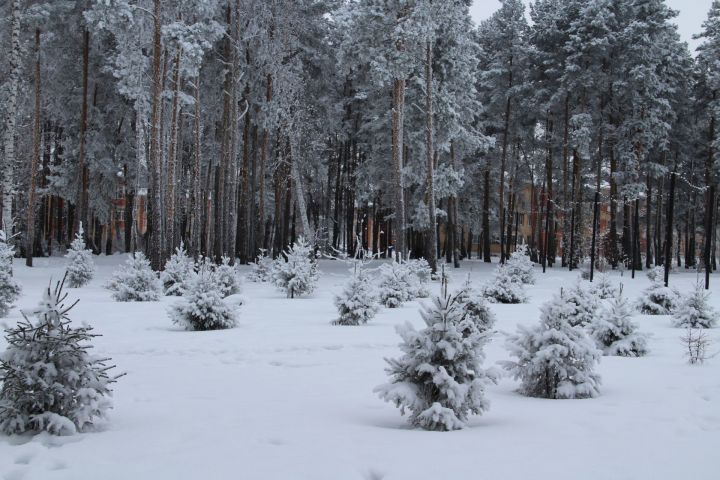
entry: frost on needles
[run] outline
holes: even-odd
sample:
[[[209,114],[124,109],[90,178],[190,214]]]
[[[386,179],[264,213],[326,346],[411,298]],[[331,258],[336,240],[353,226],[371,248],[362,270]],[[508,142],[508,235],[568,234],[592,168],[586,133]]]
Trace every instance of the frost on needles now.
[[[3,230],[0,230],[0,318],[7,315],[12,305],[17,299],[21,292],[21,288],[19,284],[14,278],[12,274],[12,260],[14,253],[14,249],[7,243],[7,239]]]
[[[65,257],[69,261],[66,268],[67,274],[67,282],[69,287],[76,288],[84,286],[93,278],[95,268],[92,256],[92,250],[86,249],[86,245],[83,239],[84,230],[80,222],[79,230]]]
[[[375,288],[371,284],[365,271],[357,268],[343,289],[341,293],[335,296],[334,303],[338,310],[339,317],[332,324],[339,325],[353,326],[366,324],[369,320],[373,318],[379,309],[378,298]]]
[[[477,323],[468,317],[457,295],[448,295],[445,289],[442,296],[434,298],[432,304],[420,311],[426,327],[417,331],[409,322],[396,328],[403,341],[399,346],[404,353],[399,359],[387,359],[390,382],[376,387],[375,391],[382,399],[399,407],[402,413],[409,411],[409,421],[414,426],[429,430],[449,431],[464,428],[470,414],[481,414],[488,409],[489,403],[485,395],[485,386],[490,382],[496,382],[497,377],[494,371],[481,368],[484,357],[483,348],[489,340],[489,333],[479,328]]]
[[[133,255],[130,255],[127,261],[114,274],[106,286],[106,288],[112,291],[112,297],[117,301],[125,302],[134,301],[155,301],[159,300],[162,290],[161,284],[156,274],[152,269],[149,261],[142,252],[137,252]]]
[[[65,305],[67,294],[63,292],[63,282],[58,282],[53,290],[49,286],[36,309],[23,313],[24,320],[6,331],[7,349],[0,356],[0,430],[6,434],[46,431],[53,434],[65,435],[88,430],[104,419],[108,410],[111,406],[109,385],[117,379],[108,375],[107,359],[94,356],[89,353],[90,343],[96,335],[91,333],[92,327],[73,327],[67,314],[75,304]]]
[[[272,279],[275,286],[279,289],[285,292],[288,298],[293,298],[311,293],[315,289],[318,279],[318,270],[313,249],[309,243],[301,236],[291,248],[287,250],[275,260],[272,273]]]

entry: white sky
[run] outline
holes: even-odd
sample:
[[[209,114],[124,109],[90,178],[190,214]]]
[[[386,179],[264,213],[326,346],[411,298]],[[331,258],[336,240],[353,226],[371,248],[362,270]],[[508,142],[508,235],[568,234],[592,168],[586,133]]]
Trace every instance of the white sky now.
[[[712,0],[666,0],[667,4],[675,10],[679,11],[679,16],[674,19],[679,27],[679,32],[683,40],[689,43],[691,50],[694,50],[698,42],[692,39],[692,35],[700,32],[703,21],[705,20],[712,4]],[[487,18],[498,8],[499,4],[498,0],[474,0],[474,4],[471,8],[471,13],[477,24],[481,20]]]

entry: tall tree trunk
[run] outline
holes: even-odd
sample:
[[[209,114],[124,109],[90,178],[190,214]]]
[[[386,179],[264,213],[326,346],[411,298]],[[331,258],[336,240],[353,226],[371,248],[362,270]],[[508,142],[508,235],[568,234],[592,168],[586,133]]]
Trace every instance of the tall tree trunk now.
[[[163,264],[162,241],[162,220],[163,216],[162,207],[161,176],[162,157],[161,142],[161,119],[162,85],[163,81],[162,74],[162,0],[154,0],[153,55],[153,60],[151,128],[150,163],[151,177],[149,194],[151,217],[149,256],[153,269],[160,270]]]
[[[394,196],[395,204],[393,236],[393,242],[395,249],[395,254],[398,259],[405,258],[406,244],[405,240],[406,230],[405,209],[404,192],[402,184],[402,168],[404,121],[405,91],[405,79],[396,78],[393,83],[392,122],[392,165],[394,177]]]
[[[201,243],[202,221],[201,223],[203,204],[201,194],[201,118],[200,95],[200,76],[197,74],[194,81],[195,85],[194,138],[194,151],[192,169],[192,189],[193,193],[192,204],[192,211],[190,224],[191,252],[196,259],[201,253]]]
[[[167,169],[166,175],[165,210],[167,217],[166,221],[165,240],[165,251],[164,255],[166,259],[172,254],[175,243],[175,185],[177,181],[176,164],[179,131],[180,111],[179,103],[180,81],[180,66],[182,50],[179,48],[176,54],[173,76],[173,98],[171,118],[171,136],[169,145]]]
[[[15,152],[15,141],[17,114],[18,88],[21,73],[20,0],[11,0],[10,37],[11,43],[8,57],[9,63],[9,72],[7,80],[8,92],[5,109],[4,142],[4,168],[2,172],[2,183],[3,201],[2,216],[0,224],[0,230],[4,230],[9,238],[12,234],[13,220],[12,205],[15,194],[15,186],[14,182],[16,157]]]
[[[434,137],[433,86],[433,70],[432,66],[433,56],[433,45],[429,40],[426,44],[425,72],[426,80],[426,166],[427,171],[426,176],[426,196],[428,207],[428,216],[429,228],[427,231],[427,243],[426,248],[428,259],[427,259],[433,273],[437,272],[437,251],[436,220],[434,182],[434,159],[433,161],[434,148],[433,135]]]
[[[569,207],[568,183],[569,179],[569,122],[570,118],[569,111],[569,104],[570,96],[568,93],[565,98],[564,113],[563,151],[563,183],[562,187],[563,213],[562,251],[562,255],[561,266],[564,267],[568,265],[568,252],[569,254],[568,236],[571,230],[570,220],[571,214]]]
[[[40,39],[40,29],[36,27],[35,34],[35,49],[36,59],[35,66],[34,115],[33,138],[33,151],[30,163],[30,176],[26,222],[26,264],[29,268],[33,266],[33,256],[35,244],[36,182],[40,153],[41,133],[41,102]]]
[[[490,206],[489,208],[490,198],[490,168],[489,164],[486,164],[484,175],[483,202],[482,229],[483,261],[486,263],[491,263],[491,244],[490,227],[489,214]]]
[[[85,160],[86,138],[88,119],[88,104],[87,100],[88,90],[89,58],[89,49],[90,35],[89,31],[85,28],[83,45],[82,88],[81,115],[80,124],[78,162],[81,181],[79,192],[80,194],[77,202],[78,210],[73,228],[77,233],[79,230],[79,223],[82,222],[87,227],[89,224],[88,218],[89,200],[89,174],[88,167]]]
[[[664,283],[667,288],[669,285],[669,274],[672,264],[672,249],[673,227],[674,206],[675,190],[675,181],[676,173],[674,169],[671,174],[669,195],[666,225],[665,254],[665,260]]]
[[[299,210],[302,229],[302,234],[311,245],[314,245],[314,231],[311,229],[307,213],[307,208],[303,188],[303,184],[298,164],[300,160],[300,153],[297,139],[291,139],[290,143],[291,171],[292,181],[294,185],[297,204],[297,209]],[[296,135],[294,133],[290,135]]]
[[[651,223],[652,189],[652,182],[649,172],[646,178],[647,189],[646,204],[645,220],[646,254],[645,265],[647,269],[651,268],[653,263],[653,255],[651,237]]]
[[[704,237],[704,256],[705,280],[705,288],[709,290],[710,274],[712,270],[711,257],[711,246],[713,238],[713,225],[714,227],[713,217],[715,202],[715,185],[713,179],[713,168],[715,152],[714,146],[715,138],[715,125],[716,119],[714,114],[710,119],[708,135],[709,145],[709,149],[705,167],[706,199]],[[712,100],[715,100],[717,92],[713,90]]]

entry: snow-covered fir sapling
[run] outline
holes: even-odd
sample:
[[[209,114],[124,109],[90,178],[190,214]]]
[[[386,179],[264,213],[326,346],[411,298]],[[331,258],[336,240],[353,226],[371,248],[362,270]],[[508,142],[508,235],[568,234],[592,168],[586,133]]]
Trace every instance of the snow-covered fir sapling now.
[[[414,287],[408,280],[408,272],[405,266],[397,262],[393,262],[384,264],[380,267],[381,280],[379,286],[379,300],[381,304],[388,308],[397,308],[406,302],[412,300]]]
[[[507,271],[510,276],[514,277],[516,282],[526,284],[535,284],[535,279],[534,264],[530,258],[527,245],[519,245],[514,253],[512,253],[506,264]]]
[[[12,274],[12,259],[14,255],[14,250],[12,246],[7,243],[7,238],[2,230],[0,230],[0,318],[7,315],[12,305],[17,299],[21,292],[20,284],[15,280]]]
[[[675,327],[704,328],[711,328],[715,326],[718,314],[708,303],[709,294],[701,283],[697,283],[693,290],[683,297],[676,308],[673,313],[673,323]]]
[[[651,282],[651,285],[642,292],[636,303],[636,307],[641,313],[649,315],[670,315],[678,305],[680,298],[679,294],[676,290],[664,286],[661,279]]]
[[[237,324],[236,311],[224,301],[213,272],[203,265],[199,272],[195,274],[188,280],[186,288],[181,299],[170,307],[168,311],[170,317],[173,322],[189,330],[213,330],[231,328]]]
[[[142,252],[137,252],[133,255],[130,255],[128,259],[114,274],[106,286],[106,288],[112,291],[112,297],[117,301],[125,302],[132,301],[155,301],[159,300],[162,290],[161,284],[156,274],[152,269],[149,261]]]
[[[600,274],[597,278],[592,284],[590,288],[590,293],[599,299],[608,299],[615,298],[618,293],[617,287],[615,287],[607,274]]]
[[[230,263],[230,258],[223,256],[221,260],[221,264],[215,267],[214,272],[215,281],[223,298],[236,294],[241,292],[241,281],[236,267]]]
[[[78,288],[87,284],[93,277],[95,268],[92,256],[92,251],[86,247],[83,237],[84,232],[82,226],[80,222],[79,230],[69,249],[65,257],[69,260],[66,268],[67,274],[67,283],[69,287]]]
[[[647,278],[654,282],[664,282],[664,272],[665,270],[663,266],[656,266],[652,268],[647,270],[646,274]]]
[[[369,320],[373,318],[379,309],[377,292],[370,282],[366,272],[356,267],[356,270],[340,294],[335,296],[334,302],[340,316],[332,323],[336,325],[342,325],[353,326],[366,324]]]
[[[578,325],[585,326],[591,323],[596,316],[599,308],[598,298],[588,289],[584,281],[578,281],[573,288],[568,289],[564,291],[564,300],[574,307],[574,313],[570,316],[570,321],[573,326]]]
[[[640,357],[646,355],[648,352],[646,335],[638,332],[638,327],[632,320],[634,311],[627,298],[622,296],[622,286],[617,296],[606,305],[588,326],[588,332],[602,351],[604,355],[613,356]]]
[[[424,258],[407,260],[404,265],[411,278],[409,280],[414,289],[413,296],[419,298],[428,298],[430,295],[429,284],[432,279],[432,271],[430,265]]]
[[[403,340],[399,347],[404,353],[399,359],[386,359],[389,366],[386,370],[390,377],[390,382],[376,387],[374,391],[384,400],[395,404],[404,413],[409,410],[409,421],[414,426],[430,430],[448,431],[464,428],[470,414],[481,414],[488,409],[489,403],[485,395],[486,384],[497,381],[497,375],[492,369],[486,370],[482,368],[484,357],[483,349],[489,338],[488,333],[477,328],[476,324],[463,315],[463,309],[455,295],[448,295],[446,285],[442,295],[433,299],[432,305],[420,311],[426,327],[418,331],[409,322],[396,328]]]
[[[163,271],[160,275],[160,280],[162,283],[164,294],[170,296],[181,296],[188,280],[194,272],[194,261],[188,255],[183,242],[181,242],[180,246],[176,248],[175,252],[166,263]]]
[[[505,369],[509,371],[514,378],[521,381],[520,392],[528,396],[557,399],[587,398],[599,395],[600,376],[594,370],[603,353],[595,347],[594,342],[580,326],[572,326],[576,312],[575,305],[567,301],[562,291],[542,306],[540,324],[531,328],[519,325],[518,333],[509,337],[507,342],[508,352],[518,360],[501,362]]]
[[[274,262],[272,276],[273,282],[280,290],[285,291],[288,298],[293,298],[311,293],[315,289],[318,278],[318,273],[317,264],[312,246],[303,237],[299,237],[293,246],[284,253],[284,258],[281,254]]]
[[[246,277],[249,282],[262,283],[271,281],[272,275],[273,259],[267,255],[267,251],[265,249],[261,249],[261,254],[257,256],[255,263],[253,264],[250,272]]]
[[[492,329],[496,320],[495,316],[489,308],[480,292],[473,288],[470,279],[469,274],[465,283],[456,295],[458,304],[461,306],[466,319],[474,323],[479,330],[484,331],[488,331]]]
[[[522,284],[518,282],[514,276],[512,276],[505,265],[499,265],[495,271],[494,278],[485,285],[483,289],[483,293],[488,301],[495,303],[512,304],[517,304],[527,302],[527,297]]]
[[[0,356],[0,431],[6,434],[47,431],[52,434],[66,435],[89,430],[104,418],[111,405],[109,385],[117,379],[108,375],[108,359],[90,355],[91,341],[96,335],[91,333],[92,327],[73,327],[67,314],[77,302],[70,305],[65,304],[67,294],[63,292],[63,282],[58,282],[54,288],[47,288],[38,307],[31,311],[23,312],[24,320],[6,332],[8,347]]]

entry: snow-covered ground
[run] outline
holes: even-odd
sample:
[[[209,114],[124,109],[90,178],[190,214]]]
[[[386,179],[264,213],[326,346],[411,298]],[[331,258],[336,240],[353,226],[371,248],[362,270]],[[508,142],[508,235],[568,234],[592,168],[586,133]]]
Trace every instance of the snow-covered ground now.
[[[90,323],[103,336],[96,339],[96,353],[112,357],[118,371],[128,372],[116,385],[110,422],[100,431],[68,437],[0,437],[0,477],[5,480],[178,480],[187,479],[316,480],[525,479],[640,480],[717,480],[720,439],[720,356],[699,367],[687,365],[679,338],[683,330],[671,327],[671,317],[636,316],[642,331],[651,333],[649,356],[642,358],[604,358],[599,368],[603,381],[601,397],[584,400],[547,400],[523,397],[516,393],[517,383],[507,377],[487,390],[492,406],[484,416],[471,418],[469,429],[446,433],[412,430],[394,406],[382,402],[372,392],[373,387],[386,381],[383,358],[400,355],[394,326],[407,320],[421,326],[417,301],[395,310],[383,309],[367,327],[330,326],[336,314],[331,298],[347,279],[347,265],[323,260],[320,286],[312,297],[290,300],[270,285],[245,282],[239,327],[228,331],[184,332],[169,321],[166,310],[175,297],[152,303],[115,303],[102,285],[125,256],[95,258],[100,270],[89,286],[69,292],[82,300],[71,313],[73,321]],[[499,332],[487,349],[487,365],[507,358],[502,332],[513,332],[517,324],[534,324],[539,318],[539,306],[562,286],[572,285],[579,273],[556,269],[538,277],[537,285],[528,287],[531,302],[521,305],[493,305]],[[29,270],[16,261],[16,276],[25,288],[18,307],[33,307],[50,277],[61,277],[64,259],[36,259],[36,267]],[[491,266],[467,260],[460,270],[451,271],[457,288],[470,270],[475,284],[490,278]],[[625,284],[624,292],[633,299],[650,283],[642,271],[634,281],[615,272],[611,279]],[[696,282],[695,273],[678,273],[671,282],[685,293]],[[720,311],[720,276],[714,274],[711,304]],[[720,350],[720,329],[712,329],[713,351]],[[3,322],[9,326],[19,318],[17,308]]]

